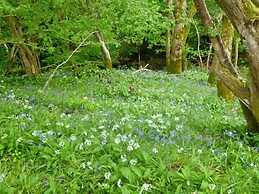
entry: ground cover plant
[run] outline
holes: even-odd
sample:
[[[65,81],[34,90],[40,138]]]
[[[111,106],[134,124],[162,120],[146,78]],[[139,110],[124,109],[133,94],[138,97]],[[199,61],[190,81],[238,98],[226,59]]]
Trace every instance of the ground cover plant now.
[[[36,77],[18,76],[0,76],[0,193],[133,193],[259,193],[259,174],[258,135],[248,135],[245,123],[238,101],[229,103],[217,97],[215,89],[207,84],[207,73],[199,70],[190,70],[180,75],[169,75],[163,72],[120,70],[94,70],[82,69],[76,74],[70,71],[60,70],[44,93],[40,92],[50,73],[41,74]]]

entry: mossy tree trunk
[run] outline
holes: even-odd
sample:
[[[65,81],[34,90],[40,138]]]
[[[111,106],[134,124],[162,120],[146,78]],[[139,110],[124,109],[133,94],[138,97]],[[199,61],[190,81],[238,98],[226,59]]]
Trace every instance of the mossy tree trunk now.
[[[219,62],[219,61],[216,55],[214,54],[212,61],[209,68],[209,72],[208,83],[212,86],[216,86],[217,84],[217,80],[216,75],[214,71],[215,68]]]
[[[167,58],[167,67],[168,73],[171,73],[178,74],[182,73],[185,68],[186,70],[186,52],[185,47],[186,49],[186,43],[190,28],[190,24],[188,23],[188,19],[192,19],[196,12],[196,10],[195,6],[191,6],[188,11],[187,1],[185,0],[175,0],[173,2],[175,6],[175,12],[174,14],[175,24],[174,28],[170,34],[171,40],[170,47],[171,45],[170,52],[170,58],[171,59]],[[168,46],[167,50],[169,50]],[[168,51],[166,52],[169,53]]]
[[[97,31],[95,34],[98,41],[100,43],[103,57],[104,64],[107,69],[112,69],[113,65],[112,66],[112,61],[109,50],[108,49],[105,43],[105,41],[102,34],[100,33],[102,32]]]
[[[184,22],[183,24],[183,19],[188,17],[186,13],[187,9],[187,4],[186,0],[176,0],[175,3],[175,25],[171,38],[171,54],[170,59],[171,61],[168,70],[169,73],[179,74],[182,73],[183,69],[183,60],[184,42],[184,38],[186,35],[186,30]]]
[[[223,44],[226,52],[228,52],[228,55],[231,59],[232,53],[232,49],[234,34],[234,28],[228,18],[224,15],[222,19],[222,26],[220,31],[222,38]],[[217,88],[218,96],[223,98],[226,100],[230,101],[234,99],[234,96],[232,92],[227,88],[222,80],[219,79],[215,82],[217,82]],[[215,56],[214,54],[214,60],[212,65],[216,67],[222,68],[223,66],[219,61],[216,54]],[[212,73],[213,71],[213,66],[212,68]],[[215,74],[214,72],[213,74]]]
[[[219,68],[216,68],[215,72],[217,76],[217,78],[223,82],[227,88],[231,90],[236,97],[238,97],[250,130],[254,132],[259,132],[259,20],[258,22],[259,16],[258,7],[250,0],[218,0],[218,2],[221,7],[239,33],[243,38],[246,41],[250,58],[250,74],[251,74],[249,82],[244,82],[240,77],[237,71],[232,63],[223,43],[222,39],[219,35],[215,36],[217,37],[211,36],[210,37],[219,60],[223,67]],[[205,26],[213,30],[214,26],[212,18],[210,16],[204,0],[194,0],[203,22]]]
[[[29,48],[24,42],[24,38],[25,38],[22,31],[22,28],[19,22],[15,16],[9,16],[6,20],[10,28],[11,33],[13,38],[14,39],[18,40],[19,44],[18,42],[15,46],[17,47],[19,56],[22,63],[24,67],[25,73],[29,75],[35,75],[39,73],[40,71],[40,64],[38,56],[34,50]]]

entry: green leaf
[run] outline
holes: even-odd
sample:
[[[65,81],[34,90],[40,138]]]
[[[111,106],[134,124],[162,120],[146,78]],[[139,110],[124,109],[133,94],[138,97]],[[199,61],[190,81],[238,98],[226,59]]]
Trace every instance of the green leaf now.
[[[124,177],[129,180],[129,181],[131,184],[134,180],[134,174],[132,173],[130,168],[126,167],[122,167],[120,170],[121,173],[123,177]]]

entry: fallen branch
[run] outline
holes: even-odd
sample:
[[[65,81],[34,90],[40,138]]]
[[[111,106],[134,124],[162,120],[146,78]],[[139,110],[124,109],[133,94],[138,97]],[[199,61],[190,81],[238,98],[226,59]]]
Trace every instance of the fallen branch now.
[[[78,46],[71,54],[68,58],[56,67],[46,82],[42,90],[40,91],[43,92],[44,92],[48,86],[50,82],[53,78],[58,69],[69,61],[76,52],[84,45],[84,46],[88,44],[85,44],[86,40],[88,40],[90,36],[91,36],[97,32],[95,31],[91,33],[78,45]]]
[[[146,68],[150,65],[148,64],[144,67],[142,67],[138,70],[134,72],[133,73],[133,74],[143,71],[150,71],[152,70]]]

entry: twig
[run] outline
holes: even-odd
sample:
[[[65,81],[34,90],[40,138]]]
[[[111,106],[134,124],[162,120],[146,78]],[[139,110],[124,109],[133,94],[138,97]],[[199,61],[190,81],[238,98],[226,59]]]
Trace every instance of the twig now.
[[[209,70],[210,59],[211,53],[212,55],[212,50],[213,46],[211,42],[209,49],[209,51],[207,59],[207,65],[206,63],[207,67],[207,70]]]
[[[91,36],[95,33],[97,32],[95,31],[91,33],[78,45],[78,46],[71,54],[68,58],[56,67],[53,72],[48,79],[45,84],[42,90],[42,92],[44,92],[48,86],[50,82],[53,78],[58,69],[69,61],[71,58],[80,48],[81,47],[85,44],[86,40],[88,40],[90,36]]]
[[[200,38],[200,34],[197,26],[195,22],[193,22],[193,24],[195,28],[198,40],[198,44],[197,42],[198,45],[197,46],[199,58],[202,69],[204,66],[201,54],[200,47],[200,42],[201,44]]]

